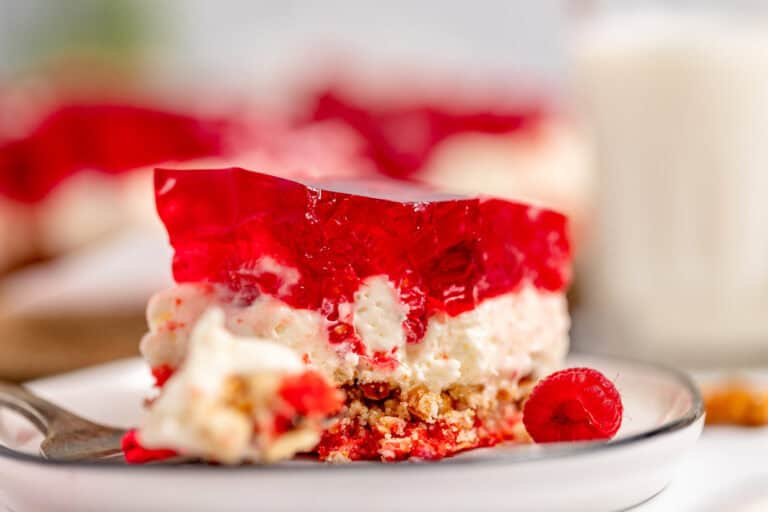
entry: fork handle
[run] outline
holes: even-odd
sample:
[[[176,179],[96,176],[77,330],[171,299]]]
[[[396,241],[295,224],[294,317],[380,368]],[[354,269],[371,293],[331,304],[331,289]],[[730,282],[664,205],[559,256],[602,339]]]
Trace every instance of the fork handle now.
[[[73,414],[40,397],[21,385],[0,381],[0,407],[6,407],[17,412],[33,423],[38,430],[44,435],[48,433],[55,422],[64,419],[72,419],[76,418]]]

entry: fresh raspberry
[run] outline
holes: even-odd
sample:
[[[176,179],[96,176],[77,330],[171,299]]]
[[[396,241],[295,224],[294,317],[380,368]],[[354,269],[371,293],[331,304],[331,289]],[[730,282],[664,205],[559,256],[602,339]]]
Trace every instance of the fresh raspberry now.
[[[528,432],[535,441],[540,443],[564,441],[575,441],[609,439],[615,435],[621,425],[623,409],[620,395],[614,384],[598,371],[587,368],[570,368],[551,374],[536,385],[524,406],[523,421]]]
[[[176,456],[177,452],[166,449],[148,449],[143,447],[140,443],[136,429],[131,429],[123,436],[121,444],[126,462],[130,464],[138,464],[165,459]]]

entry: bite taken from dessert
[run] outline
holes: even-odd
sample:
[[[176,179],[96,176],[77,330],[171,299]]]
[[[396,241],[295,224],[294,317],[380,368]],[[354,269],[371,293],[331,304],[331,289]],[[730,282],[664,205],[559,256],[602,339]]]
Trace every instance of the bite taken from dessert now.
[[[128,462],[142,462],[179,454],[219,463],[270,462],[305,453],[327,462],[437,460],[468,450],[508,442],[542,442],[610,439],[621,425],[622,403],[615,386],[597,371],[581,368],[562,370],[568,347],[569,320],[565,294],[571,274],[571,255],[565,216],[541,207],[488,197],[463,197],[384,178],[349,178],[299,182],[238,168],[202,170],[157,170],[154,177],[157,208],[174,250],[173,273],[177,285],[154,295],[147,309],[149,328],[140,349],[156,380],[156,395],[148,398],[144,420],[123,441]]]

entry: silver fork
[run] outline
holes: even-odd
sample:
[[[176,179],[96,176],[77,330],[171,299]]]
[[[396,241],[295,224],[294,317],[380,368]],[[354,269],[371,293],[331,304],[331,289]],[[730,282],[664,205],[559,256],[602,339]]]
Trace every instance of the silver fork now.
[[[6,407],[19,413],[31,422],[45,436],[40,448],[41,455],[47,459],[63,461],[90,460],[122,460],[121,439],[126,431],[92,422],[74,414],[42,398],[20,385],[0,381],[0,406]]]

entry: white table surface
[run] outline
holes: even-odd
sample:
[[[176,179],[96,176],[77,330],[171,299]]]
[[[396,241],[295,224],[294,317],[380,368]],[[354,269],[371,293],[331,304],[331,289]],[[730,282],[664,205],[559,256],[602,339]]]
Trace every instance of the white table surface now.
[[[632,510],[639,512],[721,512],[747,512],[768,511],[768,428],[750,429],[718,427],[714,428],[707,427],[696,447],[683,462],[676,477],[666,490],[655,498]]]

